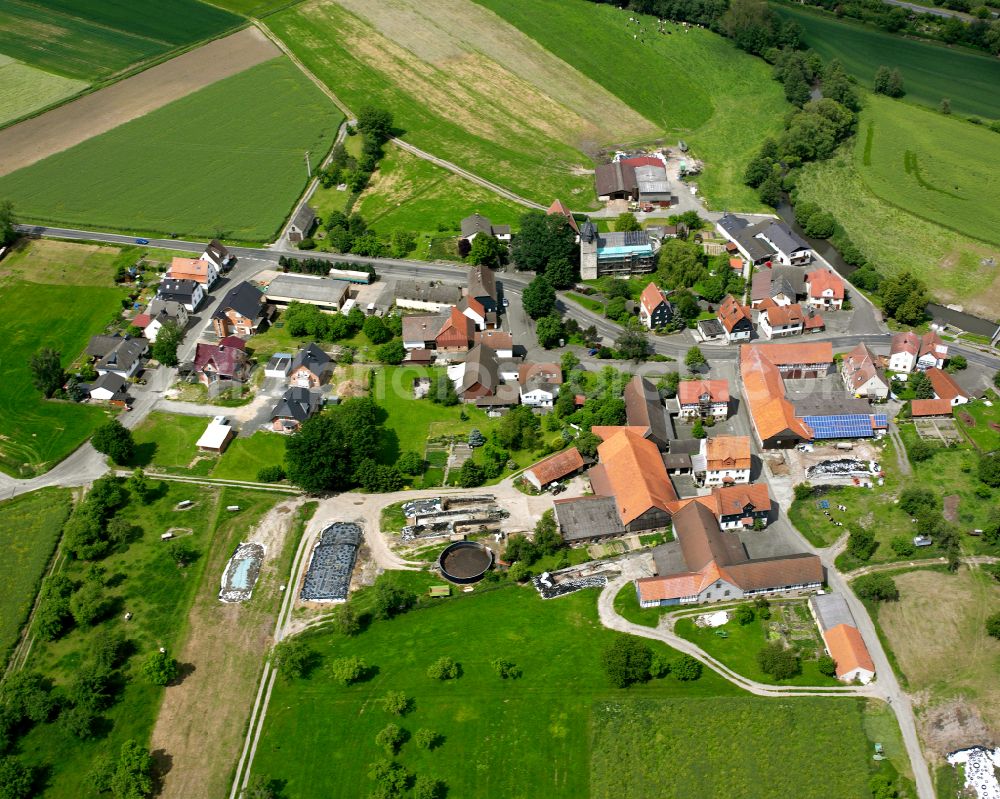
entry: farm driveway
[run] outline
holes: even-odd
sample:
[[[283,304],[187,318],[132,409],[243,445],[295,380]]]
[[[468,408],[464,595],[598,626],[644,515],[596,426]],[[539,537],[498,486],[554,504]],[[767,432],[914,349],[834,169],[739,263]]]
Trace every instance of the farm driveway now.
[[[0,176],[30,165],[159,108],[213,83],[280,55],[280,50],[255,28],[251,27],[203,46],[58,108],[0,131]]]

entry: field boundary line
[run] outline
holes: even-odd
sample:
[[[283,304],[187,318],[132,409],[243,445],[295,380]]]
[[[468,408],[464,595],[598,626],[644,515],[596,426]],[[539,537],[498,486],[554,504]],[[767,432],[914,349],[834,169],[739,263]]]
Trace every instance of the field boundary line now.
[[[282,486],[274,484],[218,478],[200,477],[191,477],[150,471],[146,473],[151,477],[178,482],[219,487],[231,487],[275,492],[296,495],[303,494],[301,490],[292,486]],[[133,472],[126,470],[116,470],[115,475],[122,477],[128,477]]]

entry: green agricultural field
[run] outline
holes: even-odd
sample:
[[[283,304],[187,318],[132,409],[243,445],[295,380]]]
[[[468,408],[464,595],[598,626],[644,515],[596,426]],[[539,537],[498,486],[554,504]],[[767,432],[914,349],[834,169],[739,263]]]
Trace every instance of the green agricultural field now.
[[[304,154],[309,150],[315,168],[332,144],[342,116],[315,85],[285,58],[277,58],[218,82],[148,114],[37,163],[0,178],[0,195],[12,199],[22,220],[79,227],[209,238],[215,236],[258,242],[274,238],[306,181]],[[226,124],[205,124],[208,119],[224,119]]]
[[[675,625],[676,633],[694,644],[736,672],[757,682],[785,685],[835,686],[840,684],[836,679],[819,673],[817,658],[825,653],[818,629],[805,603],[801,602],[771,602],[771,619],[765,621],[758,617],[744,626],[732,619],[720,628],[704,628],[696,626],[693,615],[679,618]],[[791,643],[801,656],[801,674],[785,680],[776,680],[763,672],[756,661],[757,654],[769,641],[782,639],[779,630],[785,628],[792,629]],[[727,638],[720,637],[719,631],[725,632]]]
[[[509,586],[443,600],[424,600],[428,605],[389,622],[377,621],[354,639],[325,633],[305,639],[323,659],[310,678],[276,683],[253,767],[255,773],[284,781],[287,798],[368,796],[374,785],[367,777],[368,765],[384,756],[373,739],[390,720],[414,734],[422,727],[443,735],[441,747],[428,752],[408,741],[397,758],[410,772],[442,779],[451,797],[584,797],[589,794],[589,728],[593,700],[615,701],[626,693],[610,687],[599,663],[602,650],[616,635],[599,624],[596,609],[597,591],[587,590],[546,603],[531,588]],[[707,670],[697,682],[683,683],[669,677],[633,687],[626,695],[655,699],[734,695],[737,689]],[[324,672],[332,658],[357,655],[377,670],[370,680],[341,688]],[[391,690],[403,691],[414,702],[414,710],[401,719],[384,713],[375,700]],[[462,677],[444,683],[427,677],[427,666],[443,655],[461,663]],[[500,680],[489,663],[498,656],[514,661],[524,673],[518,680]],[[349,729],[351,746],[331,746],[332,739]],[[431,577],[425,573],[404,574],[407,580]],[[670,653],[664,645],[649,642],[657,652]]]
[[[593,201],[593,178],[585,173],[593,164],[577,148],[582,139],[606,140],[612,133],[606,125],[593,121],[594,107],[571,109],[551,97],[560,87],[533,85],[538,76],[514,69],[517,56],[496,55],[496,60],[480,50],[491,41],[510,42],[518,33],[493,17],[493,27],[482,31],[484,41],[459,41],[471,33],[454,14],[472,14],[477,8],[451,5],[437,22],[432,8],[406,18],[407,25],[392,24],[389,36],[357,14],[397,13],[398,9],[347,1],[355,14],[338,4],[310,2],[270,16],[266,22],[316,76],[323,80],[353,112],[370,103],[390,109],[403,139],[538,202],[549,203],[555,195],[577,207],[589,208]],[[655,137],[655,128],[624,107],[622,124],[642,138]],[[566,91],[579,92],[576,82],[586,79],[561,64]],[[516,44],[532,50],[520,64],[532,69],[531,58],[545,57],[530,40]],[[438,39],[441,49],[427,45]]]
[[[273,13],[277,10],[293,5],[300,0],[213,0],[212,4],[232,12],[251,17],[260,18]]]
[[[8,655],[17,640],[21,627],[27,618],[37,593],[40,581],[61,534],[63,524],[72,506],[71,492],[67,489],[47,488],[0,503],[0,559],[4,589],[0,606],[0,665],[6,666]]]
[[[868,188],[878,197],[927,221],[1000,247],[1000,182],[991,171],[1000,159],[1000,135],[959,119],[871,94],[859,119],[859,132],[855,141],[855,164]]]
[[[109,618],[91,627],[76,628],[55,642],[35,641],[26,668],[42,672],[60,686],[67,686],[78,668],[89,662],[95,637],[103,631],[119,630],[134,644],[134,654],[121,669],[127,681],[118,701],[101,714],[104,718],[101,735],[82,742],[56,722],[36,726],[19,742],[20,754],[29,765],[48,766],[42,796],[52,799],[79,798],[83,779],[99,756],[117,752],[127,738],[148,742],[165,690],[144,680],[139,670],[142,658],[161,645],[175,653],[187,624],[188,611],[198,591],[218,592],[219,574],[206,572],[206,564],[217,561],[218,547],[231,554],[233,545],[276,499],[273,494],[167,483],[154,501],[145,506],[132,501],[120,513],[140,528],[142,534],[123,551],[111,554],[100,562],[106,584],[105,594],[112,601]],[[180,568],[171,554],[172,544],[161,541],[159,536],[170,527],[189,528],[191,533],[178,538],[196,548],[200,556],[186,567]],[[74,580],[82,580],[90,567],[88,563],[66,559],[60,571]],[[175,505],[184,499],[196,502],[189,510],[175,511]],[[242,506],[237,514],[224,510],[229,503]],[[122,618],[126,610],[134,614],[128,623]]]
[[[110,3],[97,0],[1,0],[0,5],[0,38],[2,54],[58,75],[89,82],[110,76],[134,64],[221,33],[243,23],[240,17],[198,0],[161,0],[152,8],[140,3]]]
[[[0,469],[13,476],[27,477],[49,469],[87,439],[95,428],[108,419],[105,408],[59,400],[45,400],[33,385],[28,363],[32,355],[42,347],[52,347],[61,353],[63,365],[67,367],[83,352],[91,335],[100,333],[121,309],[122,290],[115,288],[45,285],[14,281],[0,285],[0,302],[5,310],[0,320],[0,337],[5,343],[5,375],[0,390]]]
[[[19,62],[0,54],[0,126],[71,96],[80,91],[87,86],[86,82],[56,75]]]
[[[655,796],[659,799],[688,799],[693,796],[768,799],[778,796],[793,796],[802,799],[870,796],[871,744],[864,731],[864,701],[855,699],[815,698],[771,699],[743,696],[734,698],[623,698],[596,702],[592,714],[590,797],[594,799]]]
[[[1000,118],[1000,61],[985,54],[962,50],[923,40],[904,38],[867,25],[799,7],[774,3],[773,7],[783,16],[796,21],[803,29],[805,42],[826,60],[838,58],[862,86],[871,87],[876,69],[881,65],[897,68],[902,72],[907,99],[937,108],[942,98],[950,98],[954,112]]]
[[[625,22],[635,12],[623,13],[612,5],[573,0],[477,0],[550,50],[664,130],[669,144],[677,137],[687,141],[698,158],[705,160],[706,171],[695,180],[713,208],[737,207],[749,210],[761,207],[754,191],[742,184],[744,166],[765,137],[778,135],[787,107],[779,85],[773,81],[766,63],[738,51],[729,41],[709,31],[667,24],[670,34],[656,34],[656,19],[642,16],[645,42],[634,40],[638,28]]]
[[[831,212],[850,239],[881,272],[888,274],[907,269],[923,279],[936,300],[945,303],[960,303],[968,312],[994,318],[1000,299],[1000,270],[984,264],[984,259],[1000,259],[1000,248],[990,246],[930,222],[883,200],[871,191],[851,151],[843,150],[830,160],[806,165],[799,174],[796,193],[799,201],[813,201]],[[988,213],[988,209],[977,207],[977,213]],[[900,169],[900,179],[906,177],[904,169]]]

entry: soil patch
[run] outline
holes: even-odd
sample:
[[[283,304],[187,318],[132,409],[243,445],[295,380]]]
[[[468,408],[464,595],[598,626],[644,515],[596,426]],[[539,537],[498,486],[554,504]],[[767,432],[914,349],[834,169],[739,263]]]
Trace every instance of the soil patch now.
[[[280,50],[257,29],[252,27],[212,42],[68,104],[0,131],[0,176],[13,172],[103,133],[218,81],[280,55]]]
[[[954,523],[958,521],[958,511],[961,499],[959,495],[950,495],[943,498],[943,516],[949,521]]]
[[[972,428],[976,426],[976,420],[968,413],[964,411],[959,412],[959,417],[963,424],[968,427]]]
[[[978,711],[967,700],[957,698],[927,709],[918,719],[921,734],[928,746],[942,757],[953,751],[976,744],[992,747],[997,745],[1000,740],[984,721]]]
[[[1000,424],[991,421],[988,424],[990,428],[991,429],[995,431],[1000,432]]]

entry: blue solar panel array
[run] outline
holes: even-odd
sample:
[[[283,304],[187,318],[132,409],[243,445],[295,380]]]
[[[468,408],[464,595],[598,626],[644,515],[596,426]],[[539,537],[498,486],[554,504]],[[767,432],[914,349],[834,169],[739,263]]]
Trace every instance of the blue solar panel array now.
[[[872,416],[860,414],[847,414],[845,415],[817,416],[809,416],[803,417],[803,421],[813,430],[815,438],[822,439],[871,437],[873,433]]]
[[[874,417],[873,427],[877,429],[887,429],[888,424],[887,419],[887,415],[881,414],[875,414]]]

